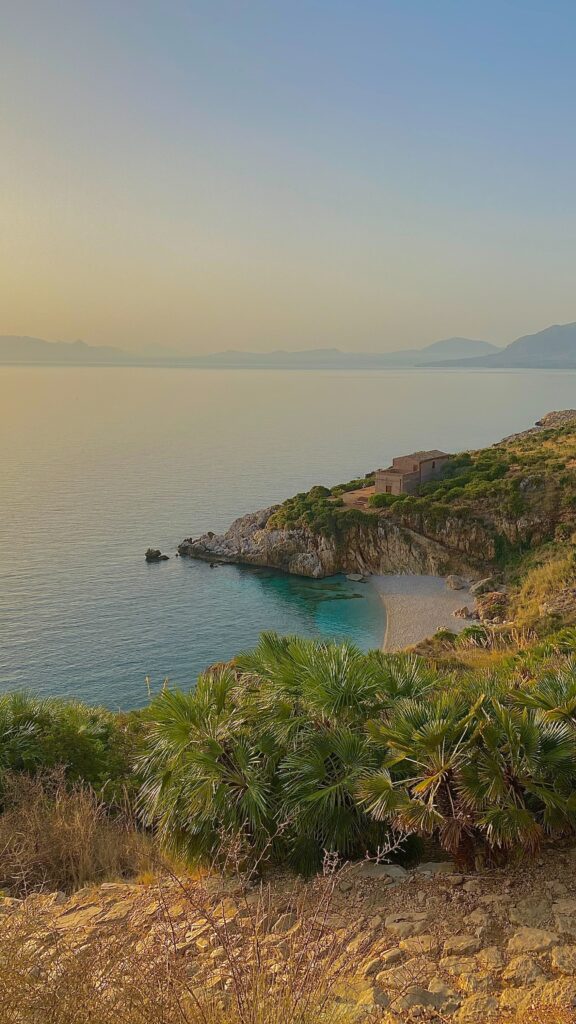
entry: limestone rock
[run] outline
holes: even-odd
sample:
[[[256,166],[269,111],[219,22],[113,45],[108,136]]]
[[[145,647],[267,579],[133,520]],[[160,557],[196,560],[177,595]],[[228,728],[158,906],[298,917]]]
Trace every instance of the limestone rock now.
[[[432,992],[419,986],[415,985],[408,987],[402,995],[392,1003],[391,1009],[395,1012],[400,1012],[417,1008],[425,1008],[430,1007],[437,1010],[443,1004],[444,1000],[442,996],[438,993]]]
[[[477,966],[476,960],[472,957],[454,956],[443,957],[439,963],[440,968],[451,976],[459,976],[465,974],[469,974],[476,970]]]
[[[551,908],[549,903],[546,899],[538,897],[529,897],[520,901],[509,910],[509,918],[511,923],[528,927],[539,928],[547,924],[550,918],[551,912]]]
[[[333,995],[336,1002],[366,1007],[370,1009],[378,1007],[385,1007],[389,1005],[390,1000],[387,994],[379,988],[362,979],[348,978],[338,982],[334,989]]]
[[[371,524],[353,523],[346,530],[345,543],[333,535],[317,533],[303,525],[278,528],[268,524],[279,506],[272,506],[237,519],[223,535],[209,532],[198,538],[189,538],[179,544],[179,555],[211,561],[267,566],[295,574],[316,578],[330,576],[340,572],[347,574],[390,573],[406,572],[442,575],[454,569],[468,573],[481,550],[483,558],[490,559],[495,555],[493,536],[480,524],[464,524],[452,517],[440,527],[434,523],[423,523],[419,517],[403,517],[401,524],[388,517],[371,517]]]
[[[403,951],[398,947],[394,947],[382,953],[380,958],[383,965],[383,969],[387,968],[402,962],[405,958]]]
[[[474,617],[474,612],[467,606],[463,606],[457,609],[452,613],[454,617],[466,620],[470,619]]]
[[[545,976],[540,964],[528,955],[521,955],[512,959],[502,974],[502,978],[508,985],[525,987],[531,985],[543,978]]]
[[[416,869],[416,873],[421,874],[442,875],[453,876],[454,870],[454,865],[452,861],[439,861],[437,862],[424,862],[419,864]]]
[[[287,932],[293,928],[298,922],[297,914],[286,912],[279,917],[273,925],[271,929],[274,934],[282,934]]]
[[[487,1020],[498,1011],[498,1001],[494,996],[484,995],[474,995],[464,1001],[455,1018],[461,1024],[486,1024]]]
[[[445,941],[443,948],[444,956],[463,956],[476,953],[480,948],[481,943],[479,939],[468,935],[457,935],[448,937]]]
[[[403,939],[399,943],[400,948],[405,952],[412,954],[428,954],[436,952],[439,946],[439,939],[434,935],[425,933]]]
[[[408,876],[408,872],[402,866],[395,864],[378,863],[373,861],[365,860],[354,866],[351,870],[359,877],[397,881],[404,881]]]
[[[504,959],[502,952],[497,946],[484,947],[479,951],[476,958],[479,964],[488,971],[498,971],[502,966]]]
[[[568,937],[576,939],[576,899],[566,898],[554,902],[553,909],[554,924],[556,929]]]
[[[444,1014],[453,1014],[459,1006],[461,1001],[459,994],[444,982],[442,978],[436,976],[430,982],[428,986],[428,991],[434,994],[437,998],[436,1008]]]
[[[519,929],[511,938],[508,943],[508,951],[512,954],[519,954],[533,952],[544,952],[550,949],[557,944],[559,936],[555,933],[546,930],[527,927]]]
[[[555,946],[551,951],[551,964],[553,968],[564,974],[572,976],[576,976],[576,945]]]
[[[472,584],[469,589],[471,594],[478,595],[491,591],[495,589],[493,577],[487,577]]]
[[[551,981],[544,985],[539,991],[539,998],[543,1006],[563,1007],[576,1008],[576,978],[566,977]]]
[[[433,962],[425,957],[416,956],[399,965],[384,971],[377,975],[376,982],[384,991],[393,990],[403,990],[410,985],[422,984],[424,980],[428,980],[433,976],[435,968]]]
[[[381,973],[385,965],[382,958],[377,957],[369,961],[365,966],[362,973],[365,978],[375,977],[377,974]]]
[[[447,587],[452,590],[463,590],[466,586],[466,582],[460,576],[453,574],[447,576],[445,582]]]
[[[539,1003],[541,999],[541,988],[519,987],[505,989],[500,996],[500,1009],[507,1013],[516,1013],[529,1010]]]

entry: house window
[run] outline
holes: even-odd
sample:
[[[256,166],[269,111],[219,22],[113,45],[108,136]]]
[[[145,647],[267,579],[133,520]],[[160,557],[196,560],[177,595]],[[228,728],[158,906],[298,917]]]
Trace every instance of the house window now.
[[[389,494],[392,492],[392,488],[391,485],[386,485],[385,489],[385,493]]]
[[[432,461],[432,468],[435,468],[436,466],[436,462],[434,461]]]
[[[418,466],[416,463],[413,467],[413,471],[416,472],[418,470]]]

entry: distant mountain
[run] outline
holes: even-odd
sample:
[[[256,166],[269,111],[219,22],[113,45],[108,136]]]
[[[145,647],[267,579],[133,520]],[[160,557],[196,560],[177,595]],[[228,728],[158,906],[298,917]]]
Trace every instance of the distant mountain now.
[[[232,350],[195,357],[181,361],[189,365],[211,367],[297,369],[305,368],[360,369],[365,368],[406,367],[429,364],[449,358],[466,358],[500,351],[496,346],[484,341],[455,337],[434,342],[422,349],[410,349],[383,353],[373,352],[369,353],[347,352],[334,348],[312,349],[296,351],[276,350],[268,352],[249,352]]]
[[[131,365],[138,360],[120,349],[106,346],[91,346],[80,340],[72,343],[52,342],[37,338],[22,336],[0,336],[0,363],[9,364],[70,365]]]
[[[155,346],[148,353],[132,354],[118,348],[89,345],[82,341],[72,343],[50,342],[37,338],[10,336],[0,336],[0,363],[52,365],[155,365],[216,368],[333,369],[352,369],[418,366],[432,364],[446,359],[472,357],[500,351],[493,345],[484,341],[456,337],[437,341],[421,349],[412,349],[381,353],[365,353],[345,352],[335,348],[309,349],[298,351],[277,350],[268,352],[250,352],[230,350],[200,356],[180,357]]]
[[[563,325],[554,325],[534,334],[522,336],[500,351],[486,356],[470,359],[457,359],[443,360],[443,365],[506,368],[576,368],[576,322]]]
[[[478,357],[502,351],[499,347],[486,341],[457,337],[451,337],[431,344],[419,351],[419,356],[427,362],[438,359]]]

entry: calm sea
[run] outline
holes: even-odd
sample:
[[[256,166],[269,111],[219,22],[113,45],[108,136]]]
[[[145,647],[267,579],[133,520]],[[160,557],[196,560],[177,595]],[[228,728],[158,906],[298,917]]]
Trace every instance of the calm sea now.
[[[188,687],[205,666],[253,645],[262,629],[331,637],[349,636],[366,649],[380,644],[385,629],[381,604],[370,586],[354,585],[341,578],[315,582],[233,566],[211,570],[207,565],[173,557],[178,542],[187,536],[226,528],[233,518],[318,483],[335,484],[387,463],[396,454],[433,446],[451,451],[487,444],[530,424],[548,410],[576,406],[575,372],[422,370],[364,371],[225,371],[131,368],[98,369],[0,367],[0,689],[27,688],[46,694],[66,694],[115,707],[129,708],[147,702],[146,676],[155,690],[165,677]],[[144,561],[144,550],[152,544],[172,556],[168,562],[149,566]]]

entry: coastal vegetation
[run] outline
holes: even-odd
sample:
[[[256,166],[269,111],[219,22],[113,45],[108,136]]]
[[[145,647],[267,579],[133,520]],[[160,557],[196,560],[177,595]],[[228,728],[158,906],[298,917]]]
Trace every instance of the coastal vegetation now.
[[[190,864],[224,862],[232,846],[245,866],[286,865],[306,874],[318,869],[327,851],[345,860],[377,855],[392,833],[404,836],[403,859],[418,858],[420,842],[432,840],[467,869],[484,862],[499,863],[535,852],[551,837],[573,834],[576,824],[576,635],[568,628],[539,641],[533,633],[502,636],[484,624],[473,624],[460,636],[439,636],[433,656],[365,654],[349,643],[334,644],[264,633],[256,649],[202,675],[190,693],[165,686],[144,712],[121,716],[63,701],[44,702],[10,694],[1,704],[4,737],[0,837],[7,837],[17,819],[21,825],[16,845],[5,842],[4,884],[18,888],[18,860],[31,888],[56,874],[45,849],[69,847],[68,866],[58,884],[67,890],[90,879],[129,872],[129,857],[142,864],[150,854],[134,836],[153,837],[167,855]]]

